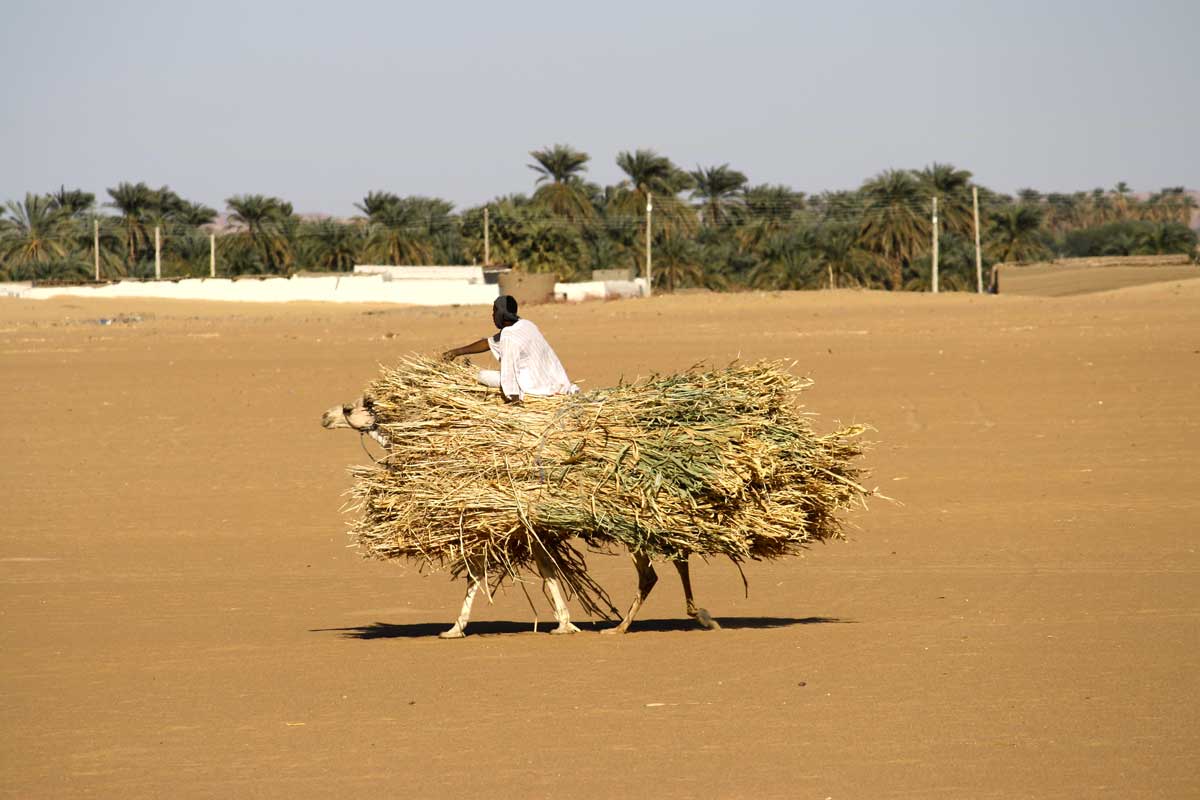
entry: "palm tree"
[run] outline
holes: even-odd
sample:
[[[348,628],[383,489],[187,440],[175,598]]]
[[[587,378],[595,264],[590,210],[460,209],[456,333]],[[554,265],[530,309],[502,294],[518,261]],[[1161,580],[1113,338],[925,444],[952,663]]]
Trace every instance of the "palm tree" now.
[[[373,219],[391,205],[399,202],[400,198],[393,193],[381,191],[370,191],[364,198],[362,203],[356,203],[355,206],[366,215],[368,219]]]
[[[667,158],[647,149],[640,149],[632,153],[625,151],[618,154],[616,164],[628,176],[619,186],[613,197],[612,210],[621,216],[641,220],[646,208],[648,197],[652,195],[654,210],[653,217],[655,227],[665,235],[679,234],[692,235],[698,229],[695,211],[679,200],[677,194],[692,187],[692,177],[678,168]],[[638,227],[644,231],[644,223],[639,221]]]
[[[1151,197],[1147,203],[1148,209],[1147,218],[1159,222],[1177,222],[1186,226],[1190,225],[1192,216],[1197,207],[1197,202],[1194,196],[1187,193],[1183,186],[1165,187]]]
[[[837,287],[870,285],[878,277],[872,269],[873,261],[868,253],[859,247],[859,226],[852,222],[833,222],[820,227],[818,238],[824,263],[833,276],[833,285]]]
[[[652,150],[638,150],[634,152],[624,151],[617,155],[617,165],[627,177],[611,191],[605,211],[606,224],[637,235],[630,252],[634,261],[635,276],[646,256],[646,202],[653,196],[653,227],[661,236],[694,235],[698,226],[695,209],[679,200],[678,194],[691,188],[691,176],[674,165],[669,158],[657,154]]]
[[[1036,205],[1041,203],[1044,198],[1041,192],[1032,188],[1022,188],[1017,190],[1017,198],[1020,203],[1026,205]]]
[[[701,230],[697,238],[699,264],[703,267],[703,274],[698,284],[713,290],[726,290],[735,285],[747,285],[749,271],[759,263],[755,257],[742,251],[735,237],[720,229],[706,228]]]
[[[362,255],[392,264],[428,264],[441,257],[440,263],[459,260],[462,256],[462,244],[459,219],[452,216],[453,204],[441,199],[417,196],[399,197],[391,192],[369,192],[356,207],[367,216],[367,240]]]
[[[410,196],[402,199],[401,203],[412,207],[424,228],[424,234],[430,244],[431,251],[430,262],[439,264],[458,263],[462,257],[461,220],[452,214],[454,207],[453,203],[436,197]]]
[[[1188,227],[1192,227],[1192,220],[1200,206],[1194,194],[1189,194],[1184,192],[1182,187],[1178,187],[1173,203],[1173,214],[1172,221],[1177,222]]]
[[[232,196],[226,200],[229,211],[229,221],[241,229],[240,236],[251,254],[257,258],[266,272],[287,273],[292,263],[292,251],[289,233],[294,220],[292,205],[281,199],[257,194]]]
[[[79,258],[86,260],[90,266],[94,263],[95,252],[94,248],[98,240],[99,248],[100,278],[127,275],[125,257],[125,244],[119,224],[119,218],[92,212],[76,219],[67,227],[70,234],[70,249]],[[93,274],[94,267],[88,270],[89,277]]]
[[[1127,226],[1118,224],[1109,230],[1100,252],[1101,256],[1128,256],[1142,253],[1141,248],[1143,244],[1142,238]]]
[[[140,259],[149,239],[145,222],[146,217],[156,203],[155,192],[144,183],[133,184],[122,182],[117,187],[106,189],[112,201],[105,204],[119,211],[119,229],[127,256],[126,269],[132,271]]]
[[[636,259],[632,246],[620,237],[612,235],[602,226],[590,226],[582,231],[585,248],[584,261],[592,271],[599,269],[625,269],[630,275],[629,265]]]
[[[199,227],[213,224],[217,216],[216,210],[199,203],[183,200],[172,215],[173,221],[188,227]]]
[[[1048,250],[1043,241],[1042,234],[1043,211],[1039,207],[1019,204],[1006,206],[992,213],[987,237],[991,260],[997,263],[1035,261],[1048,256]]]
[[[1046,220],[1047,227],[1054,232],[1060,234],[1078,226],[1083,206],[1086,199],[1082,193],[1067,194],[1057,193],[1050,193],[1045,196]]]
[[[689,173],[694,183],[694,187],[690,194],[691,198],[700,200],[700,217],[709,226],[717,226],[731,219],[730,209],[740,205],[739,195],[745,188],[748,182],[747,177],[739,171],[731,169],[727,163],[706,169],[699,167]]]
[[[428,263],[432,258],[433,246],[428,235],[429,227],[428,220],[417,205],[398,200],[379,209],[372,215],[368,228],[368,236],[365,250],[367,257],[395,265]]]
[[[1126,182],[1119,180],[1112,191],[1114,212],[1116,219],[1128,219],[1132,218],[1132,207],[1136,201],[1132,196],[1132,190]]]
[[[175,246],[194,249],[194,244],[182,242],[192,236],[195,228],[213,223],[217,215],[215,210],[202,204],[186,201],[166,185],[154,190],[143,182],[134,184],[123,182],[107,190],[111,200],[106,205],[117,209],[119,213],[117,229],[125,252],[124,272],[134,273],[148,253],[153,229],[157,227],[162,232],[164,246],[168,251]],[[76,191],[68,192],[64,189],[55,195],[55,202],[65,207],[71,203],[76,206],[92,195]]]
[[[930,260],[920,260],[914,265],[904,283],[904,291],[930,291],[932,284],[932,265]],[[942,268],[939,273],[939,289],[944,292],[951,291],[967,291],[971,288],[972,282],[953,270]]]
[[[1117,218],[1112,200],[1102,188],[1094,188],[1088,200],[1088,209],[1085,224],[1089,227],[1095,227],[1115,221]]]
[[[541,273],[557,273],[563,281],[571,279],[580,273],[586,274],[584,267],[588,259],[588,247],[579,227],[549,218],[524,195],[496,198],[488,203],[491,232],[491,262],[497,264],[506,264],[528,272]],[[463,217],[462,229],[467,253],[476,260],[482,257],[482,207],[467,210]]]
[[[360,224],[348,224],[328,219],[302,224],[298,234],[302,263],[311,268],[323,271],[350,272],[359,259],[359,255],[363,248],[364,239],[363,230]]]
[[[744,252],[752,253],[757,251],[775,236],[787,229],[793,224],[797,216],[805,207],[804,193],[797,192],[786,186],[762,184],[745,188],[742,192],[741,203],[736,210],[745,222],[737,229],[736,238]]]
[[[170,230],[163,242],[163,251],[162,272],[164,276],[207,276],[209,272],[210,245],[208,235],[197,228],[176,228]]]
[[[813,230],[807,228],[775,236],[764,247],[760,262],[749,274],[751,285],[758,289],[791,290],[820,288],[826,269],[823,252]]]
[[[852,223],[856,225],[861,225],[864,200],[860,191],[851,191],[841,190],[824,192],[811,198],[808,206],[817,218],[825,222]]]
[[[47,263],[67,258],[69,251],[69,218],[46,196],[26,193],[24,203],[12,201],[6,203],[7,212],[12,216],[0,234],[0,263],[7,269]]]
[[[529,152],[538,164],[527,165],[539,175],[537,183],[549,180],[555,183],[565,183],[573,178],[581,177],[579,173],[586,171],[586,164],[591,159],[589,155],[564,144],[556,144],[552,147]]]
[[[557,144],[550,148],[529,152],[536,163],[527,166],[539,174],[536,183],[540,184],[533,196],[534,202],[548,209],[553,213],[573,221],[590,220],[595,217],[595,210],[581,174],[586,171],[590,156],[565,144]]]
[[[639,191],[650,191],[666,196],[672,196],[692,187],[692,178],[673,164],[668,157],[661,156],[649,149],[640,149],[632,153],[625,151],[619,153],[616,162],[619,168],[627,174],[629,186]]]
[[[206,253],[200,253],[202,249],[207,250],[207,239],[199,234],[198,227],[214,223],[217,211],[202,204],[189,202],[165,185],[155,190],[140,184],[132,188],[132,196],[136,199],[146,198],[136,213],[136,225],[143,232],[147,251],[154,230],[161,234],[164,275],[183,275],[206,270]],[[150,265],[140,263],[127,265],[148,273]],[[135,225],[126,225],[127,233]],[[144,192],[137,187],[145,187]]]
[[[61,185],[59,191],[51,193],[48,197],[53,207],[67,216],[81,218],[91,210],[95,203],[95,194],[76,189],[66,191],[65,186]]]
[[[957,169],[950,164],[935,163],[916,174],[919,181],[927,196],[937,196],[940,227],[946,232],[973,235],[973,204],[970,188],[970,182],[972,175],[969,171]]]
[[[1137,235],[1138,251],[1148,254],[1161,254],[1182,253],[1195,256],[1197,240],[1197,233],[1185,225],[1175,222],[1153,223]]]
[[[627,189],[618,185],[604,187],[599,196],[593,199],[598,211],[596,222],[580,230],[586,244],[587,263],[593,268],[615,268],[626,267],[631,275],[639,275],[645,256],[645,233],[643,221],[644,217],[627,215],[618,207],[618,198],[622,198]]]
[[[860,241],[864,249],[874,254],[887,269],[889,287],[894,291],[902,288],[904,270],[932,237],[927,198],[916,178],[911,173],[900,170],[888,170],[863,184],[861,191],[864,199],[863,218]]]
[[[700,286],[705,284],[705,270],[701,260],[700,250],[693,240],[680,236],[665,236],[654,246],[654,281],[657,286],[663,286],[669,292],[674,292],[676,288],[683,285]]]

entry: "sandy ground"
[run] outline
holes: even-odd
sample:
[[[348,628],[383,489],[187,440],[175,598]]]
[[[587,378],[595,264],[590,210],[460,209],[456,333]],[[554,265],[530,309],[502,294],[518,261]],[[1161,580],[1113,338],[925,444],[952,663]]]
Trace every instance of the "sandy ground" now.
[[[1078,295],[1155,283],[1167,283],[1185,281],[1200,278],[1200,267],[1194,264],[1165,266],[1065,266],[1053,264],[1024,266],[1006,266],[1000,270],[999,289],[1001,294],[1049,297]]]
[[[670,568],[627,637],[532,633],[530,609],[519,589],[477,605],[472,636],[448,643],[434,637],[457,612],[462,586],[403,565],[363,561],[347,545],[341,495],[350,485],[344,467],[366,459],[357,436],[320,430],[320,411],[357,393],[380,363],[407,351],[460,345],[489,332],[487,310],[188,304],[163,301],[0,300],[0,720],[0,797],[425,797],[1176,798],[1200,796],[1200,280],[1065,298],[827,292],[674,297],[529,309],[577,380],[593,386],[707,359],[789,357],[817,381],[806,401],[823,419],[874,423],[873,483],[904,505],[876,501],[849,540],[818,547],[805,559],[749,566],[750,596],[728,562],[693,566],[699,599],[725,626],[713,634],[690,627]],[[624,557],[591,557],[594,573],[625,604],[635,575]],[[106,327],[93,320],[135,314]]]

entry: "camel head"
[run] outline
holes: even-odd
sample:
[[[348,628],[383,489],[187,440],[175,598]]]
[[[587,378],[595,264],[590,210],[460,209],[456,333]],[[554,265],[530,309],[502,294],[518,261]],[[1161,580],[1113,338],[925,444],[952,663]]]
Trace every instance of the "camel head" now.
[[[372,403],[370,399],[364,396],[359,398],[352,404],[335,405],[322,414],[322,427],[332,430],[349,428],[360,432],[369,432],[375,428],[376,422],[372,409]]]

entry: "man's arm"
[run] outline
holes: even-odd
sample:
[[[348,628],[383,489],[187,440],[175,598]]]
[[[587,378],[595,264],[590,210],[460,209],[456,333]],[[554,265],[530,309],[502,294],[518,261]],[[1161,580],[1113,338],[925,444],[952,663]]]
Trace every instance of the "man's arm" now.
[[[489,348],[488,340],[484,338],[464,346],[446,351],[441,355],[444,359],[449,360],[462,355],[477,354],[488,352]]]

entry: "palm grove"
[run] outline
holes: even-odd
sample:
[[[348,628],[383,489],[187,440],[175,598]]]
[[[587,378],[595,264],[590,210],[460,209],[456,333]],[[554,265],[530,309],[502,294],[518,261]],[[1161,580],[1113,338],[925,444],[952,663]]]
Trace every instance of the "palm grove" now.
[[[625,178],[607,187],[586,180],[589,155],[562,144],[532,152],[533,193],[505,195],[458,213],[447,200],[372,190],[356,206],[359,214],[349,220],[303,219],[284,199],[254,194],[229,196],[223,225],[216,210],[184,199],[170,189],[120,182],[100,204],[91,193],[65,189],[7,202],[0,214],[0,280],[85,279],[92,276],[97,252],[102,278],[154,276],[157,229],[163,276],[209,275],[210,234],[214,234],[219,275],[293,274],[300,271],[348,271],[356,264],[456,264],[484,262],[486,207],[490,262],[533,272],[555,272],[563,279],[587,279],[593,269],[628,269],[639,275],[645,252],[647,199],[653,202],[651,233],[655,285],[668,291],[683,287],[805,289],[828,285],[919,290],[930,285],[933,196],[939,201],[940,283],[944,289],[969,289],[976,285],[971,172],[941,163],[918,170],[889,169],[865,181],[857,190],[806,194],[781,185],[755,183],[727,164],[685,170],[651,149],[620,153],[615,160]],[[1179,186],[1138,198],[1121,182],[1110,190],[1042,194],[1029,188],[1010,197],[978,186],[984,265],[1061,256],[1196,253],[1197,235],[1188,225],[1197,202]]]

